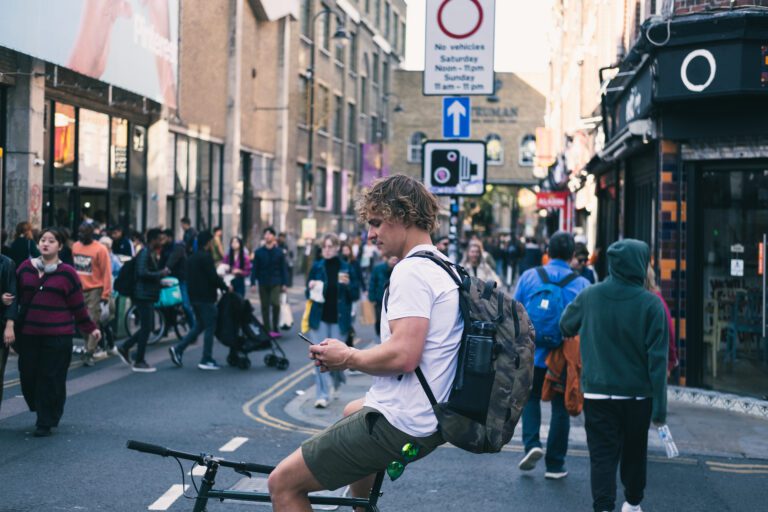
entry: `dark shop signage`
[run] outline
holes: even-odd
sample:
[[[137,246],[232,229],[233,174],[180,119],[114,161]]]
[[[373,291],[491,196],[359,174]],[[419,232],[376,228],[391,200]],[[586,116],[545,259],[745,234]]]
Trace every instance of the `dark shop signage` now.
[[[768,94],[768,41],[730,41],[718,43],[709,43],[692,46],[662,49],[657,56],[658,71],[655,100],[659,102],[741,94]]]

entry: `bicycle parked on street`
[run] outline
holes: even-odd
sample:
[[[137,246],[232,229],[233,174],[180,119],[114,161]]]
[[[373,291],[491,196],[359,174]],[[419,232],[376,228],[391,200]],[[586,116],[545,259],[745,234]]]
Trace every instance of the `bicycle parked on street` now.
[[[164,338],[173,330],[180,341],[191,329],[188,317],[182,306],[182,298],[178,280],[172,277],[162,279],[163,286],[160,299],[154,306],[153,328],[148,339],[148,344],[152,345]],[[125,327],[127,332],[130,337],[140,329],[139,315],[136,308],[133,304],[125,313]]]
[[[226,499],[252,502],[271,503],[271,497],[269,493],[245,491],[234,491],[215,489],[215,478],[220,467],[227,467],[244,476],[251,478],[251,473],[268,474],[274,470],[274,466],[243,462],[234,462],[212,455],[203,453],[195,454],[173,450],[156,445],[130,440],[126,445],[128,449],[137,451],[176,459],[181,468],[181,459],[194,462],[193,468],[198,465],[206,467],[206,471],[199,489],[194,479],[194,472],[190,470],[190,476],[196,494],[193,512],[206,512],[208,499],[222,500]],[[338,497],[309,495],[310,503],[320,505],[333,505],[349,507],[362,507],[368,512],[379,512],[378,501],[382,494],[381,489],[385,473],[382,471],[377,474],[368,498]],[[186,489],[185,474],[182,466],[182,489]]]

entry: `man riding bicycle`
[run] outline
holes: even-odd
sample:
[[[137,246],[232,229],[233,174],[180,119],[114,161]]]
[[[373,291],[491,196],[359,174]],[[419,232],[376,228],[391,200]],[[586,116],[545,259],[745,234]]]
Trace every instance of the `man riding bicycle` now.
[[[459,312],[459,294],[455,282],[436,264],[423,258],[407,258],[418,251],[431,251],[445,259],[432,244],[430,235],[437,225],[438,201],[422,184],[409,176],[395,175],[376,182],[372,188],[364,193],[357,206],[360,220],[369,224],[369,239],[374,241],[384,257],[398,257],[400,261],[392,272],[388,293],[382,312],[381,344],[366,350],[356,350],[339,340],[329,339],[310,347],[310,356],[323,371],[351,369],[374,375],[374,381],[365,398],[351,402],[345,409],[345,418],[304,442],[301,447],[282,461],[270,475],[269,486],[274,511],[311,511],[307,493],[324,489],[336,489],[348,484],[355,497],[367,497],[376,474],[394,463],[402,465],[425,456],[444,442],[429,401],[414,372],[417,367],[421,369],[438,402],[447,400],[453,382],[464,323]],[[410,448],[406,459],[405,446]]]

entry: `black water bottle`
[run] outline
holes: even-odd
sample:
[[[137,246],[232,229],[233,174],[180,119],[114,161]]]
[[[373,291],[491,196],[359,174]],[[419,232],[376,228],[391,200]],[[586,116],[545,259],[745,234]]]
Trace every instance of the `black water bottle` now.
[[[489,375],[493,373],[493,358],[496,329],[496,325],[492,322],[474,321],[471,325],[470,333],[467,339],[468,347],[465,368],[468,373],[476,375]]]

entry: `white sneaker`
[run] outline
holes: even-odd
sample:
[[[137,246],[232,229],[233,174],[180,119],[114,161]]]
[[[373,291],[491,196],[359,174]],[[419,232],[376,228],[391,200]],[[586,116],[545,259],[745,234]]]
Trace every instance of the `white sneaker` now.
[[[314,404],[315,409],[316,408],[323,409],[328,407],[328,401],[324,399],[317,399]]]
[[[105,351],[100,349],[93,353],[93,359],[96,360],[102,360],[107,358],[109,354]]]
[[[557,480],[565,478],[568,474],[568,472],[563,470],[564,471],[555,472],[551,472],[549,471],[545,472],[545,478],[548,479],[553,480]]]
[[[621,512],[642,512],[642,509],[639,504],[637,505],[632,505],[625,501],[622,506]]]
[[[544,452],[541,448],[535,447],[528,451],[526,454],[521,460],[518,466],[520,470],[525,471],[529,471],[534,469],[537,463],[543,456]]]
[[[330,397],[331,401],[338,400],[339,396],[339,390],[336,388],[332,388],[330,393]]]

